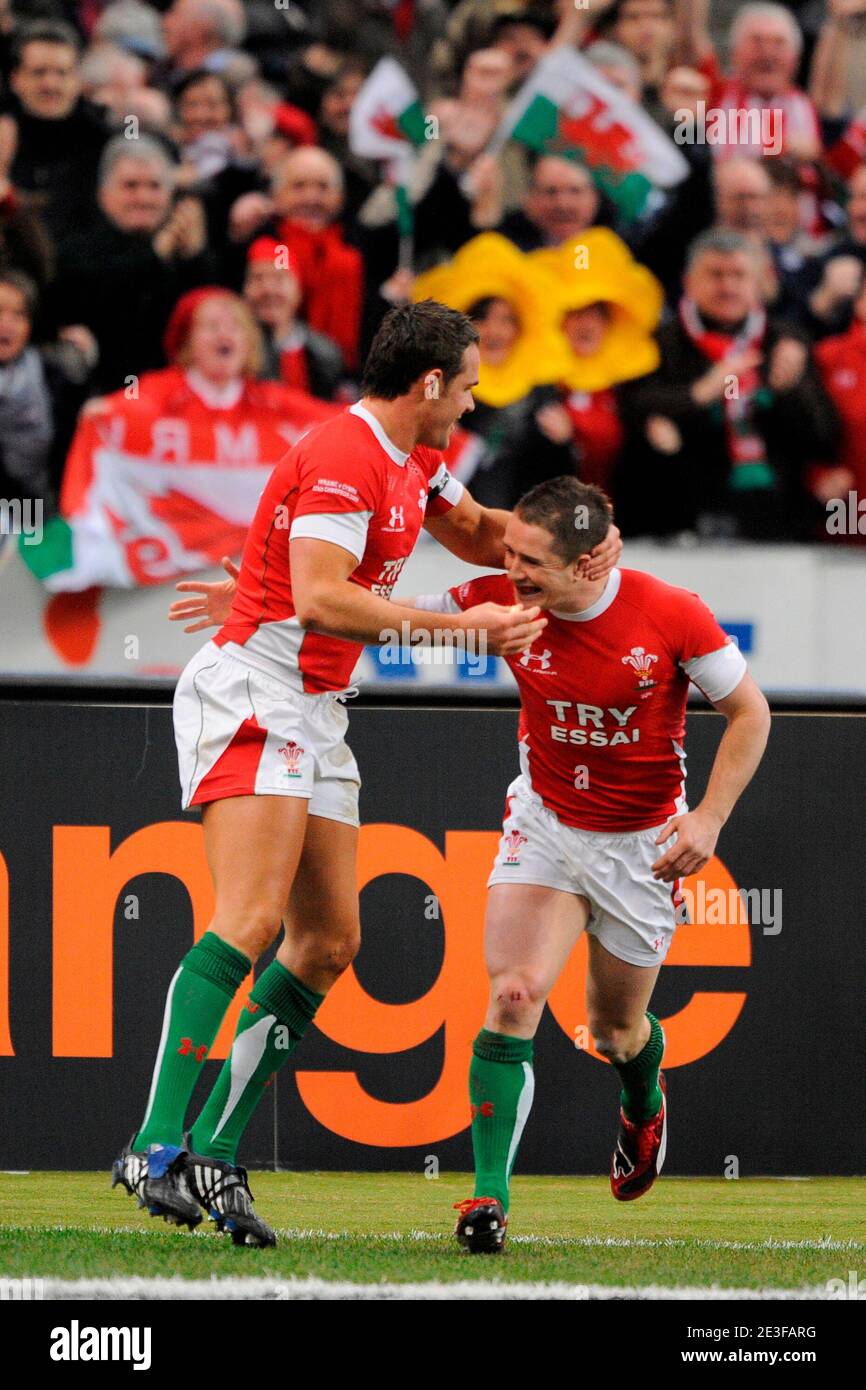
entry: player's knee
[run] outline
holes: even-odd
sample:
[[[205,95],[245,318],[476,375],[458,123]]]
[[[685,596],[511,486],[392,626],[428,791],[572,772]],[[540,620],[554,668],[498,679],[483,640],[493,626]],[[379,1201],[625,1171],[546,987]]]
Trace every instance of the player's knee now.
[[[634,1052],[634,1042],[635,1026],[620,1020],[590,1015],[589,1026],[596,1050],[613,1064],[625,1062]]]
[[[525,1023],[527,1019],[539,1013],[543,1007],[547,993],[546,984],[542,977],[529,969],[504,973],[491,980],[491,1003],[498,1018],[503,1024],[514,1023]]]
[[[280,908],[265,904],[243,911],[217,911],[211,928],[225,941],[247,956],[254,963],[272,944],[280,931],[282,923],[282,914]]]
[[[352,963],[357,955],[360,948],[360,925],[356,923],[346,927],[338,936],[330,938],[326,944],[326,966],[336,975],[342,974]]]
[[[352,964],[360,947],[360,924],[354,920],[330,929],[310,935],[305,943],[304,955],[306,969],[330,975],[335,981]]]

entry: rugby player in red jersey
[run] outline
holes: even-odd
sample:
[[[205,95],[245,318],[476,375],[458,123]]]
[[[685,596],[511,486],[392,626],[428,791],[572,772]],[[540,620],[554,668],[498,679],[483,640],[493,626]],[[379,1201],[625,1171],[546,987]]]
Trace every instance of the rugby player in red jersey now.
[[[588,553],[611,524],[611,507],[600,490],[564,476],[539,485],[520,499],[505,529],[505,574],[480,577],[442,594],[410,599],[419,608],[458,617],[482,603],[520,603],[533,613],[540,607],[548,625],[526,651],[505,654],[520,691],[519,775],[508,789],[503,833],[490,880],[484,943],[491,992],[485,1023],[475,1042],[469,1076],[476,1194],[458,1205],[457,1240],[475,1253],[501,1251],[505,1236],[511,1171],[533,1098],[533,1041],[547,997],[582,931],[588,936],[587,1018],[596,1049],[614,1065],[621,1082],[619,1128],[609,1177],[614,1198],[630,1201],[646,1193],[663,1165],[666,1143],[667,1111],[662,1028],[647,1007],[674,930],[681,878],[700,870],[713,855],[719,833],[760,762],[769,732],[769,709],[741,654],[698,596],[638,571],[614,568],[606,578],[589,579],[585,569]],[[685,805],[685,700],[692,680],[727,720],[704,797],[692,812]]]
[[[364,644],[380,642],[405,622],[409,633],[461,629],[486,633],[487,649],[507,656],[524,651],[545,627],[537,606],[485,602],[468,607],[459,619],[390,602],[390,594],[423,526],[458,556],[481,566],[502,566],[505,513],[481,509],[449,474],[441,458],[457,419],[471,408],[479,361],[476,331],[462,314],[431,301],[393,310],[385,318],[367,357],[361,403],[310,430],[275,468],[262,494],[245,546],[237,586],[216,587],[232,604],[221,630],[189,661],[176,686],[174,718],[184,808],[202,805],[205,848],[215,888],[215,913],[207,931],[184,957],[169,987],[151,1090],[142,1124],[114,1166],[113,1177],[154,1214],[193,1228],[204,1209],[235,1243],[273,1245],[274,1233],[253,1209],[246,1173],[236,1162],[238,1142],[270,1078],[294,1050],[332,984],[353,960],[360,940],[356,884],[359,771],[344,738],[348,718],[342,702]],[[282,926],[284,935],[275,959],[259,976],[242,1011],[232,1050],[187,1137],[184,1117],[200,1070],[235,993],[260,955],[274,942]],[[602,573],[610,570],[622,548],[615,529],[593,558]]]

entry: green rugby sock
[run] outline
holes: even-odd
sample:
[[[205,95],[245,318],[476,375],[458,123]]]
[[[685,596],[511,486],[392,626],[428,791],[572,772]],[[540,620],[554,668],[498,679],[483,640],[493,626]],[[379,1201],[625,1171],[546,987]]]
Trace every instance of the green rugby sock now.
[[[235,1163],[239,1141],[272,1076],[286,1061],[309,1026],[325,996],[311,990],[277,961],[273,961],[260,976],[240,1017],[232,1049],[192,1130],[191,1139],[193,1152]]]
[[[469,1080],[472,1120],[472,1139],[475,1162],[475,1196],[492,1196],[498,1198],[507,1212],[509,1203],[509,1183],[519,1143],[531,1107],[534,1092],[533,1041],[508,1036],[482,1029],[474,1042]]]
[[[663,1099],[658,1077],[664,1051],[664,1036],[660,1024],[653,1014],[647,1011],[651,1029],[649,1039],[641,1051],[633,1058],[623,1064],[614,1064],[623,1084],[620,1099],[622,1108],[627,1118],[634,1123],[649,1119],[658,1114]]]
[[[137,1151],[151,1144],[182,1145],[185,1114],[204,1061],[237,989],[249,972],[251,964],[248,957],[208,930],[184,957],[169,987],[160,1042],[146,1115],[131,1146]]]

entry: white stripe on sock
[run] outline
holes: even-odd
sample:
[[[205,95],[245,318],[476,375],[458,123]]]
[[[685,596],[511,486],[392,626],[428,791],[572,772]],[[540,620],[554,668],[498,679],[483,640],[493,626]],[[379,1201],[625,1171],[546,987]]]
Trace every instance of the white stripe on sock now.
[[[246,1087],[264,1055],[271,1026],[277,1022],[275,1016],[267,1014],[234,1039],[230,1055],[231,1083],[229,1095],[223,1112],[212,1136],[214,1140],[226,1124],[237,1105]]]
[[[512,1136],[507,1159],[506,1170],[507,1178],[510,1179],[511,1173],[517,1150],[533,1102],[535,1085],[533,1068],[529,1062],[524,1061],[522,1065],[524,1073],[524,1083],[518,1099],[515,1127]]]
[[[164,1056],[169,1029],[174,990],[183,967],[180,966],[171,980],[167,994],[160,1039],[157,1056],[154,1068],[146,1113],[138,1132],[140,1133],[146,1130],[150,1122],[151,1114],[154,1105],[158,1083]]]

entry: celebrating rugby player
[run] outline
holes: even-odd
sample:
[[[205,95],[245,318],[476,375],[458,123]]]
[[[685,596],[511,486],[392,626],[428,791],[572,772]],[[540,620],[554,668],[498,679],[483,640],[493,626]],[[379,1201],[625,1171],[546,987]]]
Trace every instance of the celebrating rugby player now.
[[[563,476],[540,484],[519,500],[505,528],[505,575],[484,576],[443,593],[406,601],[457,620],[482,604],[522,604],[528,616],[541,610],[548,624],[526,651],[505,653],[520,691],[519,774],[508,789],[503,832],[489,884],[484,946],[491,991],[485,1022],[474,1043],[469,1082],[476,1176],[475,1195],[458,1204],[457,1240],[474,1253],[498,1252],[505,1239],[511,1172],[534,1095],[533,1040],[549,993],[582,932],[588,937],[587,1018],[596,1049],[613,1065],[621,1082],[619,1125],[609,1176],[612,1194],[621,1201],[637,1199],[651,1187],[665,1159],[667,1123],[663,1030],[648,1006],[677,921],[681,878],[700,870],[714,854],[718,835],[759,764],[768,737],[770,712],[739,651],[698,596],[638,571],[615,568],[605,577],[589,577],[587,557],[612,523],[610,503],[599,489]],[[693,681],[727,721],[704,796],[692,812],[685,803],[685,713],[689,683]]]
[[[538,605],[481,601],[455,617],[391,602],[390,594],[423,526],[456,555],[479,566],[503,568],[506,513],[482,509],[450,475],[440,456],[458,419],[471,408],[479,361],[476,331],[464,315],[428,300],[389,312],[370,349],[359,403],[310,431],[275,468],[261,496],[243,553],[237,585],[179,587],[205,594],[176,604],[174,618],[197,619],[232,600],[226,622],[187,665],[178,682],[173,711],[184,809],[201,805],[206,853],[215,888],[215,913],[207,931],[183,958],[169,986],[151,1090],[141,1125],[114,1165],[114,1178],[154,1214],[192,1229],[206,1212],[238,1244],[273,1245],[274,1232],[254,1211],[246,1173],[236,1162],[238,1142],[270,1078],[294,1051],[331,986],[354,958],[360,941],[356,875],[359,773],[346,741],[345,697],[362,648],[397,630],[410,634],[462,628],[486,635],[487,650],[512,658],[527,650],[545,628]],[[237,989],[283,928],[277,957],[260,973],[242,1010],[233,1047],[189,1135],[184,1132],[186,1112],[204,1061]],[[615,527],[592,556],[597,583],[622,551]]]

